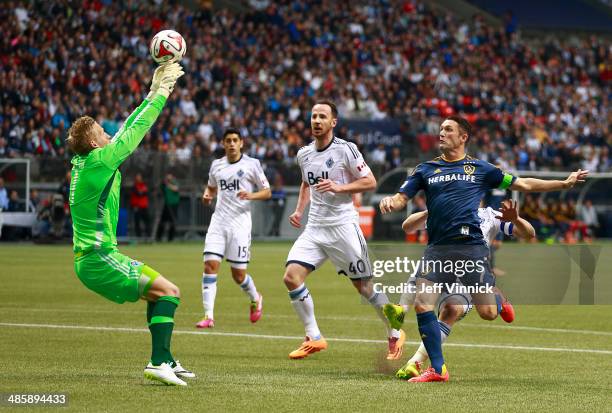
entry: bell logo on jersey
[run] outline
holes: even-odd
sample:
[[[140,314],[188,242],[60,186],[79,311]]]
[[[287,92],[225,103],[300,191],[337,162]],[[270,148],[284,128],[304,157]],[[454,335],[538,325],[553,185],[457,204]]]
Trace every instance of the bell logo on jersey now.
[[[307,175],[308,185],[313,185],[317,184],[320,180],[329,179],[329,174],[327,171],[323,171],[320,176],[316,176],[313,172],[308,172]]]
[[[240,183],[238,179],[235,179],[229,182],[223,179],[219,180],[220,185],[220,189],[226,191],[239,191],[240,189]]]

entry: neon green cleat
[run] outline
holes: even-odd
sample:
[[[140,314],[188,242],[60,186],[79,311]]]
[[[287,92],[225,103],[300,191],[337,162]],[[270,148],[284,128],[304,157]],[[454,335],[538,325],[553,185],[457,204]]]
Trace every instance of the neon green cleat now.
[[[402,327],[404,320],[405,312],[402,306],[393,304],[385,304],[383,307],[383,312],[390,324],[393,329],[398,329],[398,330]]]
[[[396,377],[403,380],[407,380],[411,378],[420,376],[422,371],[421,363],[417,361],[413,362],[409,362],[405,365],[396,372]]]

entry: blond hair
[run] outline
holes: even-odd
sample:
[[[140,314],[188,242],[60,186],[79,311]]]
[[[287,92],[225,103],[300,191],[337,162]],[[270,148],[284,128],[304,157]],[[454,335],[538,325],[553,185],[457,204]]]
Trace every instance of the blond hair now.
[[[75,153],[81,155],[86,155],[93,149],[90,142],[92,138],[91,133],[96,120],[89,116],[82,116],[76,120],[70,128],[68,132],[67,144],[70,150]]]

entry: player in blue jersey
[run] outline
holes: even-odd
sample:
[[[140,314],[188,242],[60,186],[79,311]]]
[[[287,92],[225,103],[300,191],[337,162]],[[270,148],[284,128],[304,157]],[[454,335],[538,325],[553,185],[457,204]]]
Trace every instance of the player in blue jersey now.
[[[465,147],[471,133],[471,124],[460,116],[450,116],[440,125],[439,144],[442,155],[434,160],[419,164],[394,196],[384,197],[380,203],[380,209],[383,214],[404,209],[409,201],[421,189],[425,191],[427,199],[429,242],[424,255],[424,265],[417,279],[417,291],[415,306],[420,334],[429,356],[432,367],[419,376],[408,381],[415,382],[448,381],[448,373],[442,353],[440,329],[434,310],[442,286],[456,282],[459,278],[454,270],[460,262],[463,266],[461,284],[480,290],[471,294],[479,316],[485,319],[495,319],[500,306],[491,290],[495,283],[489,267],[488,258],[489,252],[479,225],[478,209],[480,201],[488,190],[495,188],[516,190],[523,192],[548,192],[572,188],[577,182],[584,182],[589,171],[579,170],[570,174],[566,180],[544,180],[532,178],[519,178],[507,173],[487,162],[467,156]],[[465,263],[471,263],[468,270]]]

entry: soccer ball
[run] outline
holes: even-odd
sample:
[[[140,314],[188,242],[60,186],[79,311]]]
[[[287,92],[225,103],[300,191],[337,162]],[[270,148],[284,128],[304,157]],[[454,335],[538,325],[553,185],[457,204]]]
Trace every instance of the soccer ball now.
[[[185,54],[186,50],[186,43],[183,37],[177,32],[173,30],[163,30],[156,34],[151,41],[149,50],[152,57],[156,63],[161,64],[180,61]]]

